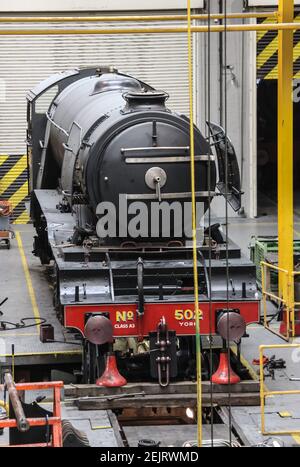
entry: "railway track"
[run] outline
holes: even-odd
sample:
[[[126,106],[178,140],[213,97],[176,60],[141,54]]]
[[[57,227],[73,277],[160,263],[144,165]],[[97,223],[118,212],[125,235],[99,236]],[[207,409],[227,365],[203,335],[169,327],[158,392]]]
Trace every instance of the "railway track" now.
[[[166,388],[161,388],[159,385],[151,383],[130,383],[126,387],[114,388],[101,387],[94,385],[66,385],[64,395],[66,404],[76,405],[79,410],[105,410],[155,408],[169,407],[168,408],[196,407],[197,402],[196,387],[196,383],[186,382],[181,382],[177,383],[172,383]],[[215,406],[255,406],[259,405],[259,383],[256,381],[244,381],[230,387],[212,384],[209,382],[202,382],[202,390],[203,394],[202,399],[204,407]]]

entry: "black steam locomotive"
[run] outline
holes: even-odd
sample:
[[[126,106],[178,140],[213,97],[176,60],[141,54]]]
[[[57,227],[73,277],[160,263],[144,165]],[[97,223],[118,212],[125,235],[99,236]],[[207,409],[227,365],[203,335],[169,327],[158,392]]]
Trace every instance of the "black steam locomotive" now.
[[[192,251],[190,239],[184,233],[187,221],[183,216],[178,225],[168,221],[169,229],[162,227],[165,214],[158,216],[159,222],[154,235],[150,227],[154,222],[150,215],[153,203],[169,208],[170,219],[174,218],[175,205],[178,210],[191,202],[190,153],[190,126],[188,118],[170,111],[166,105],[168,95],[130,76],[125,75],[112,68],[70,70],[51,77],[28,93],[28,157],[30,170],[31,214],[37,234],[34,243],[34,253],[44,265],[54,261],[55,279],[54,306],[63,325],[81,332],[84,351],[83,366],[83,381],[94,382],[101,376],[100,356],[108,350],[117,351],[118,361],[123,373],[132,377],[142,374],[158,378],[161,385],[168,384],[170,378],[193,376],[195,320]],[[239,341],[244,334],[246,324],[259,321],[259,302],[256,289],[254,265],[242,256],[239,248],[223,237],[218,225],[198,229],[203,233],[198,249],[199,287],[202,337],[211,334]],[[203,207],[203,215],[216,194],[223,194],[234,209],[239,210],[241,201],[240,176],[234,148],[221,127],[208,122],[212,144],[194,127],[196,179],[196,199]],[[46,113],[39,113],[37,104],[50,92],[56,93]],[[205,367],[209,378],[213,370],[208,363]],[[147,214],[136,219],[144,208]],[[132,220],[135,229],[128,228]]]

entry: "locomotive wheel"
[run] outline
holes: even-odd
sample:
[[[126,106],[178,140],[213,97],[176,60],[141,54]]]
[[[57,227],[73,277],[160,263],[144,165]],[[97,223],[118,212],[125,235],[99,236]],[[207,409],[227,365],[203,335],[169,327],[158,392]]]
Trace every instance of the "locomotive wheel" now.
[[[211,356],[209,351],[205,351],[203,356],[204,362],[203,361],[203,366],[206,370],[208,377],[209,380],[213,374],[217,371],[219,364],[219,359],[218,354],[214,351],[213,351]]]
[[[104,355],[107,350],[107,346],[106,344],[99,346],[97,346],[85,340],[83,346],[83,384],[94,384],[98,378],[103,374],[105,367],[105,359]]]
[[[94,344],[92,344],[85,340],[84,344],[83,361],[83,384],[94,384],[96,380],[97,375],[96,374],[97,367],[96,360],[96,348]]]

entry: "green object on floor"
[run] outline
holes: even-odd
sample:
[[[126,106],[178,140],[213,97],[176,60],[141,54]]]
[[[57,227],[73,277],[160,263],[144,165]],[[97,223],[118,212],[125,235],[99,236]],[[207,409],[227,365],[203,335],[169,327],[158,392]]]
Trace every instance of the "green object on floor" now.
[[[256,278],[258,287],[261,288],[262,282],[261,261],[268,262],[276,266],[278,265],[278,237],[272,236],[252,236],[250,244],[250,257],[256,266]],[[267,279],[269,282],[269,290],[276,295],[278,291],[278,273],[273,270],[269,270]],[[294,254],[300,255],[300,240],[294,240]]]

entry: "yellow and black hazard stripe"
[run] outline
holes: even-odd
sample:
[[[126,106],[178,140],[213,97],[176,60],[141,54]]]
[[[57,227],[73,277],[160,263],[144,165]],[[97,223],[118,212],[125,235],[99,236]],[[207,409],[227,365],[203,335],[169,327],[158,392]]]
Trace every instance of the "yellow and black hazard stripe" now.
[[[28,187],[27,164],[27,155],[8,155],[0,154],[0,199],[9,200],[12,205],[13,211],[12,219],[14,224],[25,224],[29,222],[29,216],[25,204],[28,199]]]
[[[257,79],[278,79],[278,31],[259,31],[257,34]],[[296,31],[294,34],[294,78],[300,78],[300,31]],[[275,18],[268,18],[259,22],[263,23],[273,23]],[[295,21],[300,23],[300,13],[295,13]]]

